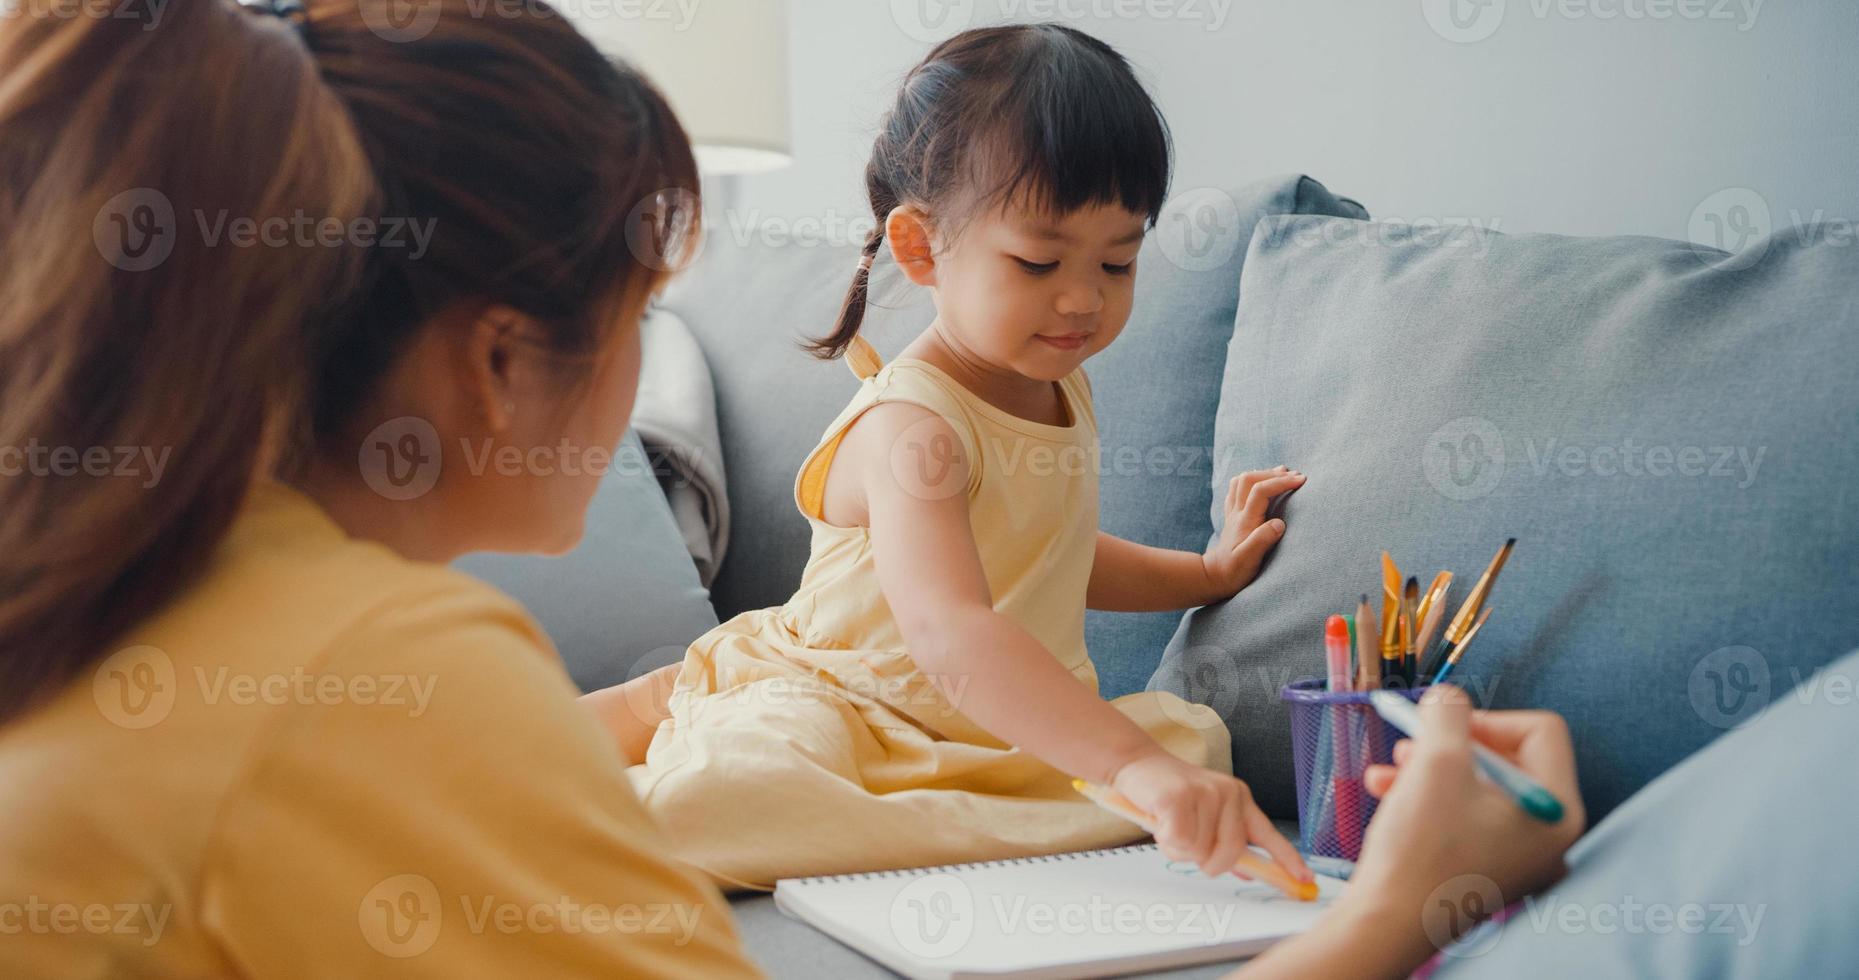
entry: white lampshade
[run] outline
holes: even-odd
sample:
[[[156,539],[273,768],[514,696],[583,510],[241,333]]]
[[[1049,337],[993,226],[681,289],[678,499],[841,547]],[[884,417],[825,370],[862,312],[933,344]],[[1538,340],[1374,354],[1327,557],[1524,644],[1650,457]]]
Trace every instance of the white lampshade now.
[[[791,163],[788,94],[788,45],[786,0],[703,0],[699,3],[629,4],[625,3],[565,2],[559,7],[602,51],[619,56],[641,69],[666,95],[692,140],[700,169],[706,176],[759,172]]]

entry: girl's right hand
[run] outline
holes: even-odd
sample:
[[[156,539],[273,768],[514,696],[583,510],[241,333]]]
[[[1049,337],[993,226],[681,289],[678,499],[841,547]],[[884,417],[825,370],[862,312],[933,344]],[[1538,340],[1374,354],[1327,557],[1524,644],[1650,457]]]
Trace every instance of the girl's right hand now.
[[[1171,860],[1190,861],[1211,877],[1233,872],[1240,856],[1250,843],[1264,848],[1278,864],[1301,881],[1313,878],[1301,857],[1254,802],[1247,784],[1229,775],[1189,764],[1160,749],[1121,766],[1113,775],[1109,786],[1151,817],[1160,851]]]

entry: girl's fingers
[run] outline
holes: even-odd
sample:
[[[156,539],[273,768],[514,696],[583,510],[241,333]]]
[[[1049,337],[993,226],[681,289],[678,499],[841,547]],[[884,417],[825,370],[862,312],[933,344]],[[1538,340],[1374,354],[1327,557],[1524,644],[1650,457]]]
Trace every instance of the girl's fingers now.
[[[1235,554],[1243,562],[1250,562],[1254,568],[1271,549],[1279,543],[1285,531],[1285,524],[1280,520],[1274,519],[1253,529],[1235,548]]]
[[[1394,765],[1376,764],[1368,767],[1364,772],[1363,780],[1365,789],[1372,795],[1378,798],[1384,797],[1397,780],[1398,770]]]
[[[1279,477],[1290,471],[1282,464],[1269,470],[1247,471],[1237,475],[1229,483],[1229,491],[1226,508],[1229,512],[1240,508],[1248,498],[1254,486],[1266,480]]]
[[[1406,764],[1411,757],[1413,750],[1412,740],[1408,738],[1401,738],[1394,744],[1392,755],[1393,761],[1397,766]]]
[[[1248,797],[1243,803],[1246,826],[1251,842],[1264,848],[1277,864],[1300,880],[1309,881],[1314,877],[1296,849]]]
[[[1207,863],[1202,866],[1203,873],[1213,877],[1234,870],[1240,855],[1247,846],[1248,838],[1241,801],[1236,799],[1230,799],[1221,808],[1218,820],[1218,834]]]
[[[1182,816],[1173,808],[1165,808],[1156,815],[1155,837],[1159,848],[1169,860],[1183,860],[1190,857],[1183,845]]]
[[[1305,481],[1303,474],[1290,473],[1258,482],[1250,488],[1243,502],[1243,527],[1255,526],[1262,521],[1274,498],[1298,487]]]

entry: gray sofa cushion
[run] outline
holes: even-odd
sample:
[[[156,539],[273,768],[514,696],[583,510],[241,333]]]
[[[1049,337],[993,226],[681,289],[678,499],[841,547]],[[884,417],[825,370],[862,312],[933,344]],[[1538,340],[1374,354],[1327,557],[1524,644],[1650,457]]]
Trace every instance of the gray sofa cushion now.
[[[655,474],[636,433],[628,430],[590,506],[583,540],[572,552],[559,557],[478,553],[458,559],[455,566],[496,586],[518,599],[536,616],[558,648],[572,678],[584,692],[618,683],[650,667],[679,661],[687,645],[718,622]]]
[[[850,242],[824,242],[753,224],[733,212],[712,223],[701,259],[669,288],[664,304],[683,318],[697,335],[715,375],[733,522],[730,553],[711,589],[720,617],[786,602],[798,582],[809,551],[809,527],[793,505],[792,486],[800,462],[855,390],[858,382],[843,363],[815,361],[797,348],[799,338],[830,331],[859,255]],[[1110,532],[1154,545],[1197,550],[1207,545],[1213,415],[1224,354],[1238,297],[1239,268],[1252,227],[1263,214],[1312,213],[1366,216],[1361,207],[1306,177],[1285,174],[1232,191],[1202,189],[1178,194],[1142,249],[1134,314],[1116,344],[1087,364],[1098,409],[1104,475],[1100,481],[1102,526]],[[1107,698],[1140,689],[1154,669],[1180,614],[1088,614],[1087,640]],[[927,292],[904,281],[885,252],[874,270],[873,301],[862,332],[888,358],[929,325],[935,314]]]
[[[1596,817],[1735,722],[1757,695],[1784,689],[1850,647],[1859,630],[1852,576],[1859,563],[1859,274],[1859,250],[1790,236],[1768,243],[1759,262],[1664,239],[1486,235],[1463,237],[1339,219],[1281,218],[1262,224],[1251,245],[1216,430],[1221,482],[1238,469],[1283,461],[1310,474],[1287,507],[1288,533],[1257,582],[1234,599],[1187,616],[1151,686],[1216,706],[1233,732],[1235,768],[1274,815],[1295,813],[1283,682],[1321,673],[1321,623],[1376,587],[1382,548],[1424,583],[1439,568],[1456,572],[1453,609],[1507,535],[1520,540],[1493,597],[1494,613],[1455,678],[1487,706],[1545,706],[1565,714],[1574,729],[1585,798]]]
[[[1762,714],[1658,778],[1586,835],[1568,854],[1569,875],[1543,895],[1528,898],[1506,921],[1472,930],[1443,956],[1439,980],[1530,976],[1552,962],[1557,975],[1583,977],[1709,977],[1739,980],[1849,976],[1859,959],[1859,938],[1850,926],[1859,901],[1859,881],[1843,856],[1851,841],[1859,784],[1847,776],[1859,728],[1853,693],[1859,685],[1859,653],[1852,653],[1788,692],[1776,690],[1763,699]],[[1448,904],[1462,900],[1447,891]]]

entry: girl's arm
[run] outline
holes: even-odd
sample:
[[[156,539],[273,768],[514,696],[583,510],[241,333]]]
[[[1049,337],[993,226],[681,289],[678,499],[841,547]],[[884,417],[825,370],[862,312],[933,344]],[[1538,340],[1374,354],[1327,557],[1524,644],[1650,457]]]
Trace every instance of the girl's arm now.
[[[1252,802],[1244,784],[1230,776],[1184,763],[1165,751],[1136,724],[1082,683],[1025,629],[996,611],[971,527],[966,493],[970,469],[958,450],[953,464],[938,471],[934,485],[923,484],[916,467],[893,463],[920,458],[947,458],[947,447],[961,445],[947,421],[914,404],[885,403],[865,413],[847,435],[838,459],[851,465],[864,500],[878,579],[914,662],[927,674],[959,678],[954,707],[992,734],[1072,776],[1115,787],[1157,819],[1157,841],[1169,856],[1196,862],[1210,875],[1228,872],[1248,841],[1259,843],[1295,873],[1307,873],[1295,852]]]
[[[1264,557],[1285,533],[1283,520],[1264,520],[1272,500],[1303,485],[1304,475],[1281,465],[1273,470],[1242,473],[1229,482],[1221,534],[1203,554],[1151,547],[1099,532],[1087,598],[1089,608],[1106,611],[1139,612],[1185,609],[1227,599],[1253,580]]]

